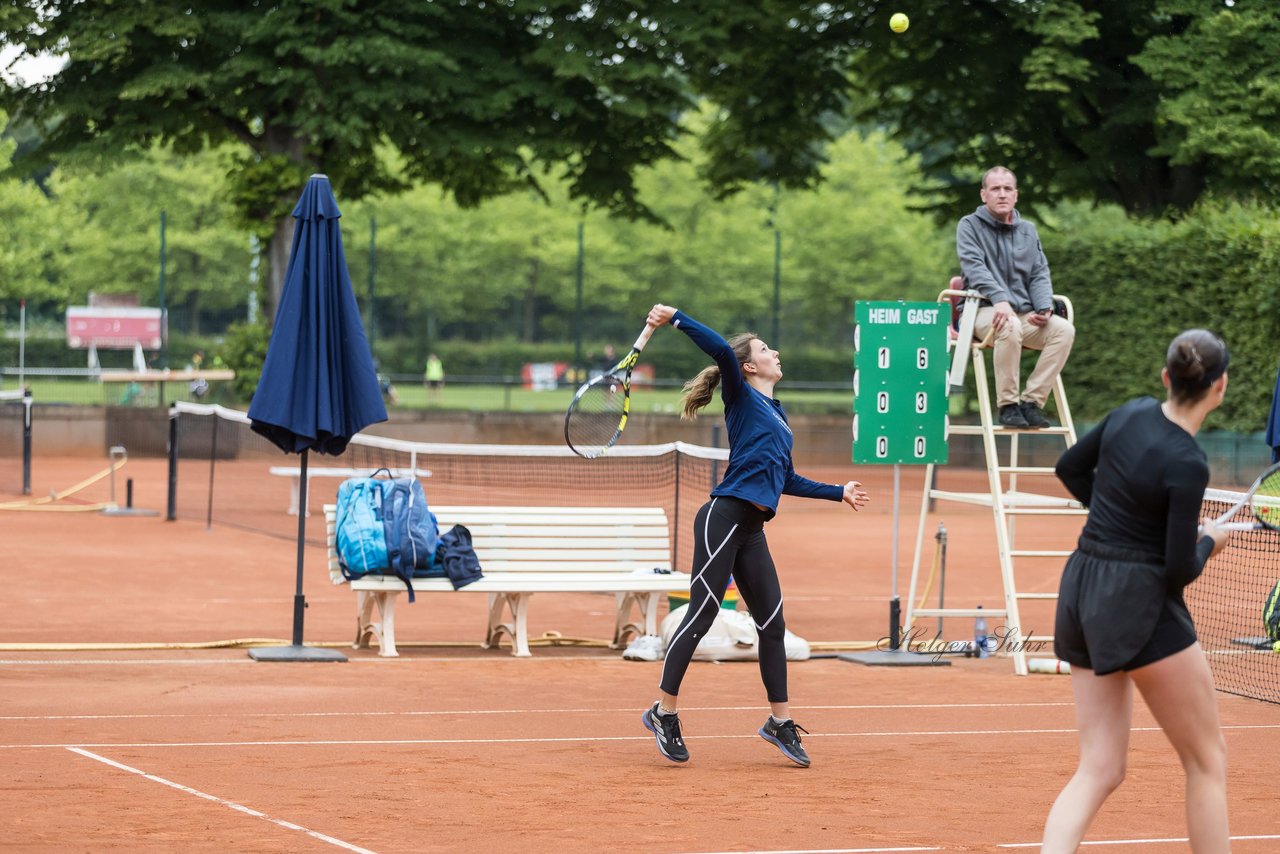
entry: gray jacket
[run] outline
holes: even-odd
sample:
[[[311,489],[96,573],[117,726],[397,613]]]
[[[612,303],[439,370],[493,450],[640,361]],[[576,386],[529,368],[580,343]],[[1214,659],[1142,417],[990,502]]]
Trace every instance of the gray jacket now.
[[[1012,224],[1000,223],[983,204],[974,213],[961,218],[957,228],[957,252],[967,287],[975,289],[989,302],[1008,301],[1018,314],[1053,308],[1053,295],[1049,269],[1035,226],[1030,222],[1022,219],[1015,209]]]

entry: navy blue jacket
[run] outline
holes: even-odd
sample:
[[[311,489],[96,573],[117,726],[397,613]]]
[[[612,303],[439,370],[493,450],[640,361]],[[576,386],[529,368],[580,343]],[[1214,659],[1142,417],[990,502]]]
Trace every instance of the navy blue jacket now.
[[[843,487],[814,481],[797,474],[792,463],[793,436],[781,403],[753,388],[744,378],[733,350],[722,336],[678,310],[672,318],[672,325],[684,332],[706,353],[714,359],[720,370],[721,382],[720,386],[730,447],[730,455],[724,478],[711,492],[711,496],[730,496],[742,499],[767,509],[769,518],[775,515],[780,495],[785,494],[839,501],[843,499]]]
[[[440,537],[435,556],[435,567],[448,577],[456,590],[482,578],[481,567],[472,545],[472,538],[469,529],[462,525],[455,525]]]

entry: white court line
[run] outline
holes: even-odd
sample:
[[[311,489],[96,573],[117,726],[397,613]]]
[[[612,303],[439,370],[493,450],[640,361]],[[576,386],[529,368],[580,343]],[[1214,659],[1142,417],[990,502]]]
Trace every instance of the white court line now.
[[[243,658],[223,659],[42,659],[0,660],[0,666],[32,666],[55,665],[61,666],[104,665],[122,665],[126,666],[143,665],[155,665],[200,666],[234,664],[246,664],[255,665],[259,663],[247,657]]]
[[[917,852],[938,851],[945,850],[939,847],[874,847],[870,848],[807,849],[778,850],[743,852],[701,852],[701,854],[877,854],[881,852]]]
[[[70,751],[88,758],[198,797],[208,800],[254,817],[260,818],[284,828],[301,832],[315,839],[358,854],[376,854],[369,850],[284,820],[271,817],[261,812],[231,801],[209,794],[117,762],[80,748],[68,747]]]
[[[257,712],[235,713],[155,713],[76,715],[12,715],[0,716],[0,720],[23,721],[130,719],[196,718],[245,718],[256,717],[279,718],[462,716],[557,714],[632,714],[636,708],[629,706],[619,708],[513,709],[469,710],[348,711],[342,712]],[[1049,702],[1043,703],[869,704],[792,706],[804,711],[821,710],[859,710],[988,709],[1072,707],[1072,702]],[[760,706],[722,706],[718,707],[685,707],[683,712],[743,711],[758,713]]]
[[[1171,844],[1189,843],[1189,838],[1184,837],[1180,838],[1121,839],[1082,841],[1079,846],[1126,845]],[[1280,839],[1280,835],[1254,835],[1250,836],[1229,836],[1230,841],[1246,841],[1275,840]],[[1001,844],[997,847],[1010,849],[1021,848],[1039,848],[1042,843],[1037,841],[1032,843],[1021,843]]]
[[[155,748],[236,747],[332,746],[411,746],[432,745],[577,743],[651,741],[652,735],[638,736],[544,737],[451,739],[336,739],[257,741],[90,743],[22,744],[0,744],[0,749],[73,749],[79,747],[102,749],[110,748],[129,749]],[[1037,729],[917,731],[879,731],[836,733],[814,733],[809,736],[815,739],[844,738],[885,738],[1075,734],[1075,728],[1043,728]],[[692,735],[691,740],[756,739],[758,734]],[[1268,725],[1229,725],[1220,727],[1224,731],[1270,729],[1280,729],[1280,724]],[[1160,727],[1134,727],[1129,731],[1139,733],[1162,733]]]

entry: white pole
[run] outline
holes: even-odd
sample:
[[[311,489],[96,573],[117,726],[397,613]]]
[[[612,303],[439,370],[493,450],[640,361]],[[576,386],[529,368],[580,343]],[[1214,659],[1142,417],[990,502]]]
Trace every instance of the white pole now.
[[[894,464],[893,512],[892,567],[892,583],[893,597],[897,599],[898,593],[899,540],[899,515],[900,493],[900,464]]]
[[[25,389],[24,375],[25,369],[25,298],[20,301],[20,344],[19,367],[19,374],[18,389]]]

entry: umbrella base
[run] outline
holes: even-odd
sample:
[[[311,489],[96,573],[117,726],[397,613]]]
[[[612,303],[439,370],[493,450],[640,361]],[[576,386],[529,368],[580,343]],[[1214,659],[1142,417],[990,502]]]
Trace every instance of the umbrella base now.
[[[914,653],[903,650],[879,650],[859,653],[842,654],[838,656],[839,660],[862,664],[870,666],[950,666],[951,662],[940,659],[934,655]]]
[[[344,662],[348,661],[347,657],[336,650],[298,645],[252,648],[248,653],[251,658],[257,661],[292,662]]]

